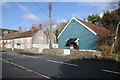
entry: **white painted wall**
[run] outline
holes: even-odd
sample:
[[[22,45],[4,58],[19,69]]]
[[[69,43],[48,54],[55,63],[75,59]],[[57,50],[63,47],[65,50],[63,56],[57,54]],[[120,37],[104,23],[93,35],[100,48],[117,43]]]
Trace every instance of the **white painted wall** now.
[[[0,48],[4,47],[3,46],[3,42],[2,44],[3,40],[0,40]]]
[[[46,49],[44,48],[49,49],[49,45],[47,44],[33,44],[34,49],[35,48],[39,48],[39,53],[41,53],[43,49]]]
[[[51,43],[54,44],[56,43],[56,37],[54,33],[52,31],[51,34]]]
[[[32,37],[28,37],[24,38],[20,38],[14,39],[14,48],[19,49],[28,49],[32,48]],[[18,42],[20,45],[17,45]]]
[[[17,43],[21,43],[20,39],[18,38],[16,39],[14,39],[14,48],[19,49],[20,49],[20,46],[17,45]]]
[[[12,48],[12,40],[6,40],[6,48]]]
[[[33,44],[34,49],[35,48],[38,48],[39,49],[39,53],[41,53],[43,49],[49,49],[49,44]],[[52,44],[53,48],[58,48],[58,44],[53,44],[53,46]]]
[[[6,40],[3,40],[3,43],[6,43]],[[6,44],[4,44],[3,47],[6,47]]]
[[[44,34],[43,30],[39,30],[33,37],[33,44],[47,44],[47,37],[45,33]]]
[[[52,44],[52,48],[58,48],[58,44]]]
[[[64,55],[70,55],[70,49],[64,49]]]

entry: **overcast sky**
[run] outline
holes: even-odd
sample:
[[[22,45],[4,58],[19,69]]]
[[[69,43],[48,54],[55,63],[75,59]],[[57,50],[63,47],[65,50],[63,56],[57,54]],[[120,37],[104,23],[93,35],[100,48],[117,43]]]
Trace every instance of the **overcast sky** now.
[[[0,7],[2,7],[2,23],[2,25],[0,21],[0,27],[11,29],[18,29],[19,26],[22,26],[24,30],[25,28],[26,30],[30,29],[31,25],[34,24],[42,23],[43,25],[48,19],[48,7],[49,3],[47,2],[35,2],[31,1],[33,2],[3,2],[2,6],[1,5]],[[83,19],[88,17],[88,15],[95,14],[99,14],[101,17],[101,15],[104,11],[104,10],[108,9],[108,6],[110,2],[52,2],[52,20],[54,20],[58,22],[65,21],[67,21],[71,19],[73,15],[78,18],[82,20],[83,20]],[[45,26],[42,27],[45,28]]]

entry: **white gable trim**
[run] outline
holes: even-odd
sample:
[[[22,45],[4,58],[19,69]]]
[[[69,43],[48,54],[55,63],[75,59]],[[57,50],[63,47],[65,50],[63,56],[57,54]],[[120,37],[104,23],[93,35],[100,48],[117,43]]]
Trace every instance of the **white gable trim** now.
[[[77,40],[75,42],[77,43],[79,39],[78,37]]]
[[[71,22],[73,19],[80,23],[82,25],[95,35],[97,35],[97,33],[91,29],[81,22],[74,17],[68,22],[68,23],[58,36],[57,38],[59,38],[64,31]]]
[[[81,24],[90,31],[95,35],[97,35],[97,33],[88,27],[80,21],[75,18],[75,20]]]
[[[74,16],[67,24],[58,36],[57,38],[59,38],[64,31],[74,18]]]

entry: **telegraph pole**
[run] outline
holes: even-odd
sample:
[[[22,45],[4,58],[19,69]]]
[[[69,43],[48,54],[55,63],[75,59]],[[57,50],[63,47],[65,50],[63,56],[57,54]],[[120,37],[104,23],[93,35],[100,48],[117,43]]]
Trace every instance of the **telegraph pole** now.
[[[51,17],[52,5],[50,1],[49,5],[48,10],[49,8],[49,23],[50,27],[49,32],[49,40],[50,40],[49,44],[49,48],[52,49],[51,36],[51,28],[52,26]]]

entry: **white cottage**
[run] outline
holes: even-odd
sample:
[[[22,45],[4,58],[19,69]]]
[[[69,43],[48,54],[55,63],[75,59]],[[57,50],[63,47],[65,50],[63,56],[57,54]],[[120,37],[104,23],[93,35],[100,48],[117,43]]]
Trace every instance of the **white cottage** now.
[[[11,44],[12,43],[10,43],[12,38],[14,35],[15,34],[18,32],[17,30],[7,29],[0,28],[0,48],[1,48],[5,47],[3,45],[4,43],[6,47],[10,48]]]
[[[45,48],[49,48],[49,45],[47,39],[48,41],[48,38],[46,34],[42,29],[42,25],[40,23],[36,29],[34,24],[33,26],[32,24],[32,29],[30,31],[22,32],[20,29],[19,32],[15,32],[11,33],[8,34],[3,36],[2,39],[1,41],[0,39],[1,44],[3,40],[4,44],[3,47],[6,48],[11,48],[12,50],[17,49],[22,49],[26,50],[34,48],[38,48],[40,53],[41,52],[43,52],[41,51]],[[52,40],[53,44],[52,42],[53,45],[55,41],[56,40],[54,36]]]
[[[28,49],[32,48],[32,37],[39,31],[37,30],[35,31],[29,31],[20,33],[19,35],[14,38],[14,48],[19,49]]]
[[[20,33],[17,32],[13,32],[9,33],[3,36],[1,40],[0,39],[1,47],[6,48],[12,48],[14,46],[13,43],[13,38],[18,34]]]

